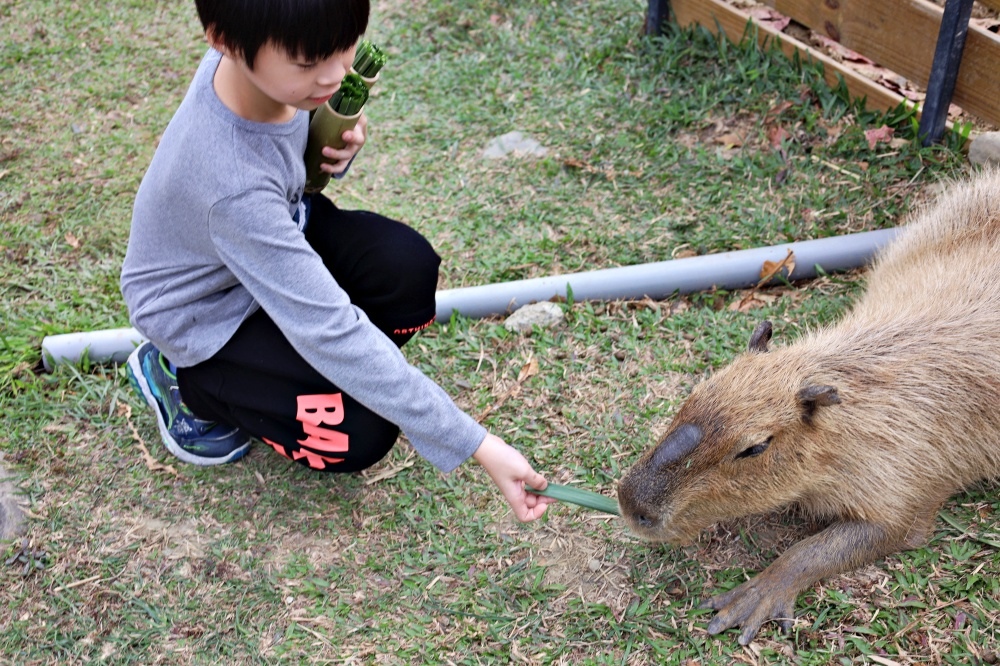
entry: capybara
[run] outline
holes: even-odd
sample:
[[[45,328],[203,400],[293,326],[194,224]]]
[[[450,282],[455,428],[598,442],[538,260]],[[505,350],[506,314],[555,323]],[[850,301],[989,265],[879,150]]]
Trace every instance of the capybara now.
[[[748,350],[695,387],[674,418],[664,438],[626,471],[618,486],[619,509],[630,528],[643,539],[684,544],[715,522],[795,506],[827,527],[793,545],[755,578],[704,603],[717,612],[707,627],[710,634],[741,626],[740,644],[748,644],[767,620],[778,620],[783,630],[791,628],[796,596],[822,578],[867,564],[895,551],[922,545],[931,534],[938,509],[951,494],[978,480],[1000,476],[1000,171],[986,171],[950,188],[932,205],[913,217],[878,256],[869,273],[865,293],[839,323],[808,334],[786,346],[768,350],[772,327],[765,321],[752,332]]]

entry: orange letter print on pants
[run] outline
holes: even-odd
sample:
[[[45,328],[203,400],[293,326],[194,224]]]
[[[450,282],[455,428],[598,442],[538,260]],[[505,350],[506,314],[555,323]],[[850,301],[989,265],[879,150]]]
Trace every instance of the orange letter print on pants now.
[[[332,394],[299,395],[297,399],[297,419],[302,425],[306,438],[297,442],[305,448],[290,452],[292,459],[297,460],[304,458],[310,467],[317,469],[325,469],[328,463],[340,463],[344,459],[320,454],[343,452],[348,450],[348,435],[323,426],[339,425],[344,419],[344,409],[342,393]],[[265,441],[282,454],[285,448],[265,439]]]

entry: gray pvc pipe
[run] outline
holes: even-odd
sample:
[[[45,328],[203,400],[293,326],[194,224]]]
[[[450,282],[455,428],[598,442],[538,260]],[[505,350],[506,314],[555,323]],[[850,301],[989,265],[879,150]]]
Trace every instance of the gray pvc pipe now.
[[[898,229],[885,229],[807,241],[630,266],[437,291],[437,321],[448,321],[454,311],[466,317],[476,318],[505,313],[532,302],[545,301],[557,296],[566,298],[568,286],[575,301],[634,299],[644,298],[663,299],[675,293],[689,293],[713,288],[732,289],[749,287],[759,282],[761,268],[765,261],[780,262],[790,250],[794,253],[795,268],[789,278],[795,280],[815,277],[817,265],[830,274],[865,265],[897,233]],[[134,348],[145,339],[133,328],[106,330],[48,336],[42,342],[43,365],[48,372],[58,363],[78,364],[86,352],[93,363],[123,363]]]
[[[86,353],[92,363],[124,363],[131,352],[146,339],[134,328],[118,328],[85,332],[80,332],[47,336],[42,340],[42,359],[45,370],[51,372],[56,364],[68,363],[74,365],[78,364]]]
[[[897,233],[897,229],[886,229],[800,242],[630,266],[440,291],[437,295],[437,320],[446,322],[454,310],[465,316],[475,318],[511,311],[528,303],[548,300],[555,296],[567,297],[567,285],[572,289],[574,300],[640,299],[647,296],[653,299],[663,299],[674,293],[689,293],[713,288],[732,289],[748,287],[759,283],[761,267],[765,261],[779,262],[786,257],[789,250],[793,251],[795,267],[790,279],[795,280],[815,277],[817,265],[827,272],[839,272],[863,265]]]

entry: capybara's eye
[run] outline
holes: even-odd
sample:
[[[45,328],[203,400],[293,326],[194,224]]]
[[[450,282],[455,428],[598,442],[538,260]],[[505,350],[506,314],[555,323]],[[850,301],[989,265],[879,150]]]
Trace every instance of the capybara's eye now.
[[[747,458],[757,456],[764,452],[769,446],[773,437],[769,437],[762,443],[754,445],[746,449],[735,456],[735,459]]]

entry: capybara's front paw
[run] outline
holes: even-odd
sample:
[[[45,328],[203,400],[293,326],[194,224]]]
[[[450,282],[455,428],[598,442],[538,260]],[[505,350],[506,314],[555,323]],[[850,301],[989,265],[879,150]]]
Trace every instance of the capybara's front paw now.
[[[710,634],[716,634],[728,629],[739,626],[742,630],[739,640],[740,645],[748,645],[757,634],[763,624],[770,620],[776,620],[783,631],[789,631],[793,622],[795,593],[772,588],[766,584],[753,579],[729,591],[706,600],[701,606],[718,611],[709,624],[707,629]]]

